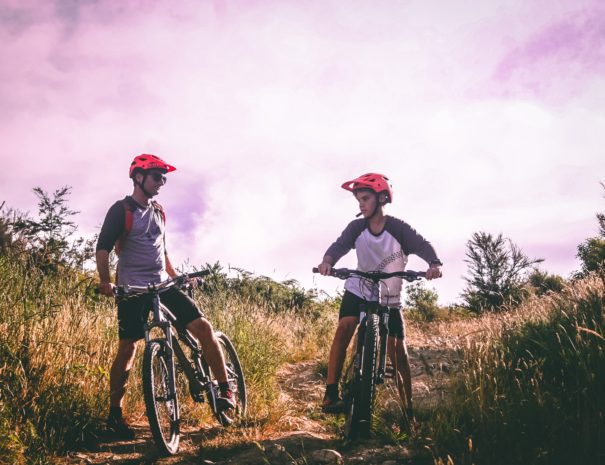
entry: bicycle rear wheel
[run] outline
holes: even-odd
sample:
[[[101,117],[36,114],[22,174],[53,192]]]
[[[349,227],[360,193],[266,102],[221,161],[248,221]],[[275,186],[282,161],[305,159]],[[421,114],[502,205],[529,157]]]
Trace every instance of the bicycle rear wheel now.
[[[234,422],[236,418],[245,416],[247,409],[247,393],[244,375],[235,347],[227,336],[220,332],[215,333],[224,358],[229,386],[234,395],[236,403],[236,409],[221,411],[214,410],[213,413],[222,426],[228,426]]]
[[[362,360],[362,369],[358,395],[355,404],[355,410],[357,410],[359,435],[362,437],[367,437],[371,434],[371,429],[376,388],[375,380],[376,376],[378,352],[379,322],[379,318],[375,313],[368,316],[366,327]]]
[[[150,427],[155,443],[163,453],[172,455],[178,451],[180,438],[179,421],[179,410],[175,384],[169,369],[169,365],[165,341],[159,340],[152,340],[145,348],[143,363],[143,388],[146,411]]]

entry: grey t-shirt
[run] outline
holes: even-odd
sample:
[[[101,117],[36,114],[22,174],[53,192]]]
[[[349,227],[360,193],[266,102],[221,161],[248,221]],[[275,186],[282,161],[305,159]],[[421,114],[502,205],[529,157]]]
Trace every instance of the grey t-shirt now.
[[[152,283],[158,283],[168,278],[166,270],[165,239],[165,225],[161,211],[151,203],[147,206],[140,205],[130,196],[117,202],[109,209],[100,232],[96,250],[106,250],[110,252],[116,243],[124,234],[126,216],[124,202],[128,202],[132,211],[132,229],[123,239],[117,265],[118,285],[146,285]]]

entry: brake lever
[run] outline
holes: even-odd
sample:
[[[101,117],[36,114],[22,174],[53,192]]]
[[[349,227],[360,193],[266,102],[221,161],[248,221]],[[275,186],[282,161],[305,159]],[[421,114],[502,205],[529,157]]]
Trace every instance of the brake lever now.
[[[350,277],[350,273],[339,271],[333,270],[332,275],[340,279],[346,279]]]

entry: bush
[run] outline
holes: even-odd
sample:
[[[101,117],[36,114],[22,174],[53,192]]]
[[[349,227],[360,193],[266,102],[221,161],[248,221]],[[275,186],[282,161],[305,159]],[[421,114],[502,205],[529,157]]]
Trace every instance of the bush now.
[[[599,228],[599,232],[598,236],[586,239],[585,241],[578,246],[577,256],[581,262],[581,270],[578,272],[576,277],[580,278],[585,277],[592,272],[605,272],[605,213],[596,213]],[[605,184],[601,183],[601,185],[605,190]]]
[[[465,368],[454,385],[454,395],[450,403],[435,414],[430,434],[435,440],[441,456],[452,455],[457,464],[499,464],[522,463],[533,464],[602,463],[605,458],[605,310],[605,287],[603,282],[594,278],[560,294],[532,300],[519,311],[522,319],[504,324],[500,337],[487,336],[477,341],[465,355]]]
[[[500,234],[496,236],[483,232],[476,232],[467,243],[466,261],[469,265],[469,276],[465,278],[467,285],[462,297],[469,309],[476,313],[497,311],[517,305],[523,301],[526,296],[525,285],[527,281],[527,273],[534,265],[543,261],[543,259],[529,259],[510,239],[506,239]]]
[[[407,286],[405,302],[406,310],[410,312],[410,317],[413,319],[426,322],[434,321],[437,317],[439,312],[439,307],[437,303],[438,295],[434,289],[430,290],[426,288],[424,282],[420,281]]]
[[[560,276],[548,273],[544,271],[536,270],[529,275],[528,282],[535,294],[539,295],[543,295],[549,292],[561,292],[565,284],[565,280]]]

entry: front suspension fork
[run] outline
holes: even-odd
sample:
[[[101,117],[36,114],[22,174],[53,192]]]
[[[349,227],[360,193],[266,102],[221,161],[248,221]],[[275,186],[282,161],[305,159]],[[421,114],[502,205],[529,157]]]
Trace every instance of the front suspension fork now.
[[[387,349],[388,329],[388,325],[389,315],[388,310],[381,312],[379,327],[380,342],[379,363],[376,378],[376,384],[382,384],[384,383],[386,368],[386,355]]]

